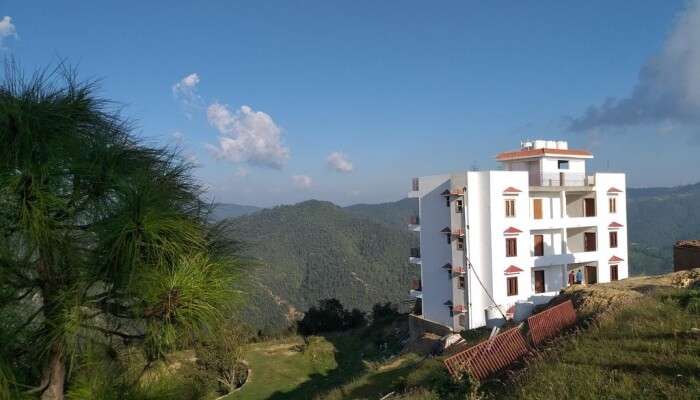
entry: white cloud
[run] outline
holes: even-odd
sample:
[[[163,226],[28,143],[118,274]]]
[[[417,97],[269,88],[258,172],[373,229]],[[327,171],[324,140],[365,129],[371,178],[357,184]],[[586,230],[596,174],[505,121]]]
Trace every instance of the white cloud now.
[[[176,131],[172,133],[172,137],[174,141],[177,145],[183,145],[185,140],[185,136],[182,132],[178,131]]]
[[[12,17],[8,16],[4,16],[0,22],[0,48],[2,48],[4,39],[8,37],[14,37],[16,40],[18,37],[16,27],[12,22]]]
[[[292,179],[294,186],[300,189],[307,189],[311,187],[312,183],[312,178],[306,175],[293,175]]]
[[[186,76],[172,86],[171,89],[174,97],[182,102],[186,109],[190,110],[202,107],[202,101],[197,91],[197,87],[200,81],[200,77],[197,73],[193,73]],[[188,117],[191,117],[190,111],[186,111]]]
[[[282,167],[289,157],[290,150],[282,144],[282,132],[269,115],[261,111],[256,111],[245,105],[233,113],[226,104],[214,103],[207,108],[207,116],[209,121],[219,132],[219,143],[217,147],[208,143],[207,148],[214,157],[238,163],[247,163],[252,165],[269,167],[278,169]]]
[[[601,127],[619,127],[643,124],[696,123],[700,122],[700,51],[700,2],[696,0],[689,3],[688,7],[679,17],[659,53],[649,59],[640,70],[637,83],[629,95],[621,99],[608,98],[600,104],[591,106],[581,116],[569,119],[569,128],[573,131],[586,131]]]
[[[340,152],[332,152],[327,158],[327,165],[331,168],[338,172],[344,173],[348,173],[353,171],[353,165],[348,159],[346,155]]]

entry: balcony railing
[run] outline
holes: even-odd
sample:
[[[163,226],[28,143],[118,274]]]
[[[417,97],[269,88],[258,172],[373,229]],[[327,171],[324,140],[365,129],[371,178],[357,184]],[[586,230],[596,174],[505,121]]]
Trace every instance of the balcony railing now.
[[[564,172],[556,173],[535,173],[531,172],[529,175],[529,186],[536,186],[552,187],[565,186],[569,187],[574,186],[593,186],[595,182],[594,176],[587,176],[583,173]]]

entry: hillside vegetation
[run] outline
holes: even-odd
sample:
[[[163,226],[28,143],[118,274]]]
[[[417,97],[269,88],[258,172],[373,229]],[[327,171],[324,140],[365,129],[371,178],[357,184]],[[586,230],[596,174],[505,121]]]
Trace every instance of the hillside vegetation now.
[[[700,182],[696,184],[669,188],[628,189],[628,230],[630,246],[630,265],[634,275],[656,274],[670,272],[672,268],[672,246],[677,240],[700,238]]]
[[[242,314],[243,319],[252,326],[267,333],[274,333],[286,328],[295,317],[322,299],[336,298],[346,307],[369,311],[374,304],[387,302],[400,303],[406,300],[411,281],[419,276],[419,269],[407,262],[407,255],[412,244],[418,239],[409,232],[350,213],[328,202],[307,201],[291,206],[282,206],[239,217],[231,221],[233,237],[244,243],[243,255],[260,261],[259,266],[252,271],[252,282],[244,289],[247,293],[247,302]]]
[[[413,344],[400,348],[382,343],[402,343],[407,335],[405,319],[398,319],[388,326],[367,328],[304,338],[294,336],[279,340],[251,344],[244,353],[252,369],[251,379],[241,391],[228,397],[232,400],[265,399],[304,399],[327,400],[352,399],[378,399],[393,392],[391,399],[411,400],[478,399],[626,399],[649,398],[700,399],[700,269],[692,273],[685,272],[654,277],[633,278],[613,283],[568,289],[561,296],[574,300],[581,322],[578,329],[554,340],[534,354],[502,374],[480,384],[466,382],[459,384],[450,379],[442,363],[444,356],[433,357]],[[469,343],[485,340],[485,335],[468,335]]]

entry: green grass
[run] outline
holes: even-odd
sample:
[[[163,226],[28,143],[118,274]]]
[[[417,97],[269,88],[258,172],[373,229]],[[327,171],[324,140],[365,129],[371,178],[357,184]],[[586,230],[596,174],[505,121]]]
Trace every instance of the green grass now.
[[[228,396],[226,400],[285,399],[321,400],[378,398],[391,391],[402,377],[410,373],[422,358],[415,354],[397,355],[402,346],[401,340],[406,334],[406,318],[401,316],[398,320],[349,332],[311,337],[306,342],[298,336],[248,345],[244,353],[244,358],[248,363],[251,370],[251,377],[241,390]]]
[[[256,343],[248,346],[244,352],[244,358],[248,362],[251,372],[249,379],[241,390],[230,395],[226,398],[231,400],[258,399],[264,399],[290,392],[320,376],[326,376],[338,366],[335,357],[335,348],[332,343],[321,337],[311,338],[308,345],[304,346],[304,342],[299,336],[270,342]]]
[[[700,335],[692,330],[700,327],[700,314],[693,312],[684,302],[690,291],[686,289],[664,289],[616,312],[601,318],[596,324],[580,334],[571,337],[544,353],[543,357],[529,364],[522,376],[516,380],[516,385],[511,384],[486,386],[486,393],[494,394],[499,398],[539,399],[634,399],[643,398],[700,399]]]
[[[644,296],[616,310],[606,313],[590,326],[576,334],[558,340],[526,363],[525,368],[517,371],[514,379],[494,380],[483,383],[477,392],[480,399],[665,399],[700,399],[700,332],[694,329],[700,328],[700,291],[672,288],[645,280],[626,286],[621,284],[614,287],[621,290],[643,290]],[[394,328],[368,329],[350,333],[311,338],[307,346],[299,337],[250,345],[245,356],[252,370],[252,378],[241,391],[227,399],[297,399],[312,400],[377,399],[394,390],[396,400],[464,399],[471,388],[454,384],[447,375],[440,358],[425,359],[415,354],[396,355],[396,350],[380,352],[376,342]],[[601,295],[609,285],[601,285]]]

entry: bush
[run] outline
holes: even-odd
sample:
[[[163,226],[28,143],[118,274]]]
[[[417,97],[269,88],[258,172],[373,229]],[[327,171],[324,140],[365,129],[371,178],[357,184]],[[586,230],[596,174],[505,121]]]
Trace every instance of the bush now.
[[[440,360],[435,359],[431,359],[426,361],[412,372],[398,382],[399,389],[406,392],[411,392],[420,389],[426,390],[430,393],[434,393],[438,395],[440,399],[451,400],[461,400],[473,398],[478,388],[478,384],[470,375],[466,374],[459,380],[454,380]]]
[[[321,300],[318,307],[311,307],[307,312],[302,320],[298,324],[298,332],[302,335],[306,336],[313,335],[325,332],[341,331],[349,329],[358,328],[366,325],[366,316],[362,311],[355,309],[348,311],[342,305],[339,300],[333,298]]]
[[[373,306],[372,311],[372,322],[374,325],[392,321],[396,319],[400,314],[397,305],[390,302],[384,303],[378,303]]]

